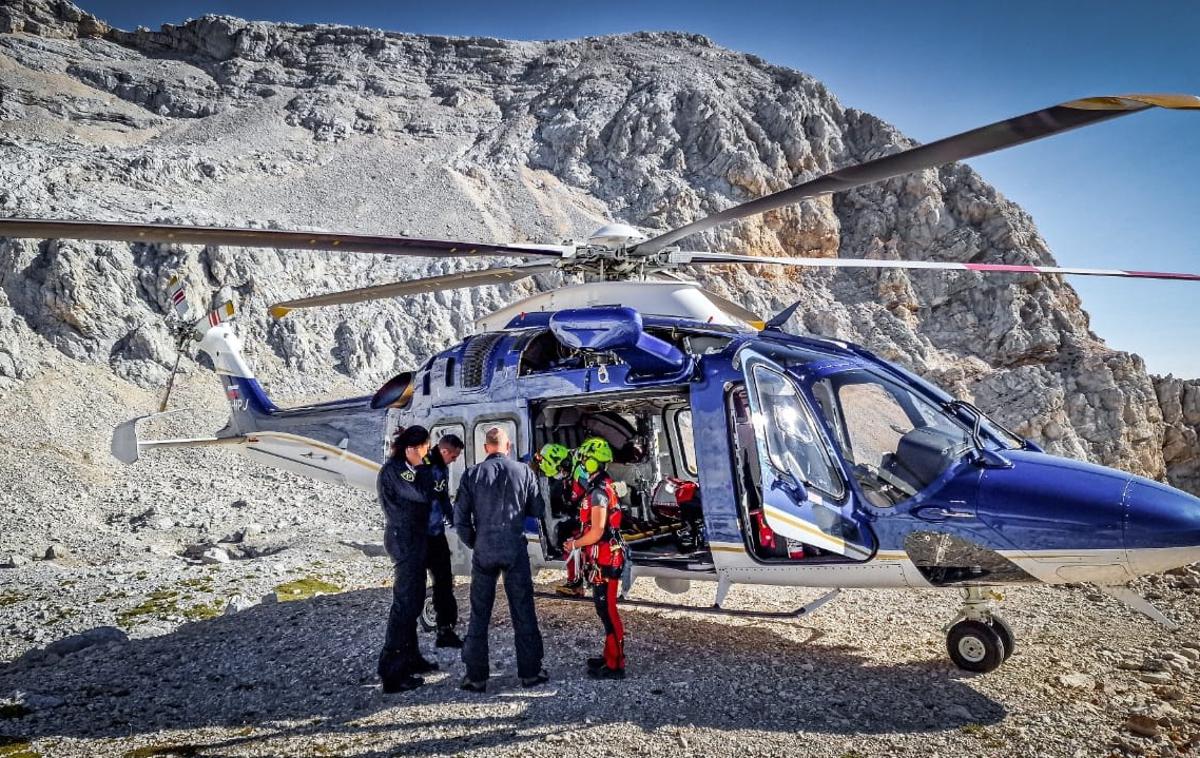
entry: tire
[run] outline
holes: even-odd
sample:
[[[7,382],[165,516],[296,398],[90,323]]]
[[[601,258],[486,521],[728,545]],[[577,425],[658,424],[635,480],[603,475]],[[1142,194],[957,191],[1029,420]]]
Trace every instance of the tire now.
[[[1014,633],[1011,627],[1001,618],[997,616],[992,616],[990,622],[993,629],[1000,637],[1005,649],[1003,660],[1006,661],[1011,657],[1015,649],[1016,642]]]
[[[947,650],[955,665],[964,670],[979,673],[989,672],[997,668],[1005,659],[1005,645],[1000,635],[990,624],[972,620],[964,620],[955,624],[947,634]]]
[[[426,594],[425,602],[421,613],[418,618],[418,622],[421,629],[425,632],[431,632],[436,630],[437,626],[437,617],[433,599],[433,592],[430,588]]]

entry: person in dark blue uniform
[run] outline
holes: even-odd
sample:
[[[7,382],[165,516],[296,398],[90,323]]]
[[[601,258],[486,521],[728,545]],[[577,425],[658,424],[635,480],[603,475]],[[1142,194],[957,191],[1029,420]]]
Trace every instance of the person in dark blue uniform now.
[[[461,648],[463,644],[455,630],[458,618],[458,609],[454,591],[454,578],[451,567],[451,553],[445,532],[447,521],[452,522],[453,514],[449,493],[449,468],[463,452],[464,444],[461,438],[454,434],[445,434],[430,450],[425,460],[431,466],[434,484],[434,496],[429,519],[426,564],[432,579],[433,600],[437,626],[436,648]]]
[[[532,579],[524,528],[526,518],[539,516],[541,508],[540,490],[533,469],[508,457],[510,442],[503,428],[493,427],[486,432],[484,447],[488,458],[464,473],[454,505],[456,532],[464,544],[473,550],[471,593],[471,615],[462,655],[467,670],[461,689],[484,693],[489,675],[488,632],[498,580],[502,573],[513,628],[519,678],[524,687],[533,687],[548,681],[548,675],[542,667],[543,644],[535,613]]]
[[[430,446],[429,431],[421,426],[410,426],[395,437],[392,455],[382,468],[377,480],[377,489],[386,519],[385,546],[394,563],[393,596],[384,643],[378,662],[378,671],[385,694],[406,691],[422,685],[424,680],[417,675],[438,669],[436,664],[423,658],[418,647],[417,620],[425,601],[426,587],[426,561],[429,521],[435,486],[432,467],[423,463]]]

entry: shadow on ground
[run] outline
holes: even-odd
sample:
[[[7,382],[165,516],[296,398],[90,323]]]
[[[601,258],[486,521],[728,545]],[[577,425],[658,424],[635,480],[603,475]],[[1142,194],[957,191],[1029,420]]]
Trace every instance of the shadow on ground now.
[[[527,691],[515,686],[511,673],[511,632],[500,601],[493,636],[493,660],[502,662],[487,696],[470,695],[456,688],[462,669],[453,653],[440,656],[448,672],[414,693],[385,697],[375,685],[374,666],[390,591],[383,587],[253,608],[234,615],[187,625],[168,635],[82,651],[52,664],[11,663],[0,666],[0,696],[15,690],[55,695],[66,700],[63,706],[0,721],[0,733],[14,737],[119,738],[165,730],[227,727],[223,738],[198,740],[206,752],[279,737],[351,738],[360,733],[415,754],[510,746],[578,729],[585,721],[631,723],[647,732],[674,726],[836,734],[916,733],[998,722],[1006,714],[1003,706],[973,689],[948,663],[883,664],[865,659],[852,650],[819,644],[816,631],[781,624],[731,625],[701,617],[670,617],[649,613],[628,613],[630,676],[625,682],[592,683],[580,674],[581,660],[599,644],[599,624],[586,605],[546,603],[539,606],[553,687]],[[399,718],[375,717],[380,711],[399,707]]]

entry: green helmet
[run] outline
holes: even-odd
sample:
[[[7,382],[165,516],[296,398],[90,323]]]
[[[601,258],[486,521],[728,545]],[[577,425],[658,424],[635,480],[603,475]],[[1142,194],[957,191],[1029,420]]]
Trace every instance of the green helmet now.
[[[613,461],[613,452],[609,443],[601,437],[590,437],[581,444],[578,450],[578,456],[581,463],[588,474],[592,474],[599,470],[602,464],[606,464]]]
[[[547,443],[535,454],[534,459],[540,471],[549,478],[554,478],[560,474],[566,461],[570,455],[570,450],[564,445],[553,443]]]

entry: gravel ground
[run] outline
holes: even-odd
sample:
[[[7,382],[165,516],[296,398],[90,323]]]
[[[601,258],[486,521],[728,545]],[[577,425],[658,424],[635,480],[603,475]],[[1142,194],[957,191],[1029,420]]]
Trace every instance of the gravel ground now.
[[[494,678],[490,693],[476,697],[456,689],[463,669],[454,652],[436,651],[443,670],[415,693],[385,697],[375,683],[374,664],[389,598],[389,563],[314,534],[271,556],[210,566],[167,557],[98,567],[50,559],[0,573],[0,699],[1,755],[561,755],[721,755],[749,753],[786,756],[1187,754],[1200,744],[1199,619],[1193,572],[1149,581],[1140,587],[1184,626],[1170,634],[1085,587],[1021,589],[1010,594],[1002,609],[1018,633],[1018,653],[995,673],[970,676],[949,664],[939,628],[955,612],[954,594],[853,590],[802,623],[750,621],[688,614],[628,610],[630,678],[622,683],[589,681],[581,672],[582,659],[598,650],[599,626],[589,605],[543,601],[539,609],[553,682],[547,687],[526,691],[517,685],[506,613],[498,612],[493,639]],[[730,598],[739,607],[790,609],[817,595],[813,590],[738,587]],[[105,624],[128,631],[130,641],[105,641],[62,655],[44,650],[54,640]],[[699,605],[711,602],[711,586],[700,585],[675,600]],[[666,600],[650,581],[641,580],[632,594]],[[305,597],[320,581],[331,594]],[[230,602],[246,609],[219,616]],[[466,586],[460,578],[459,599],[465,608]]]

